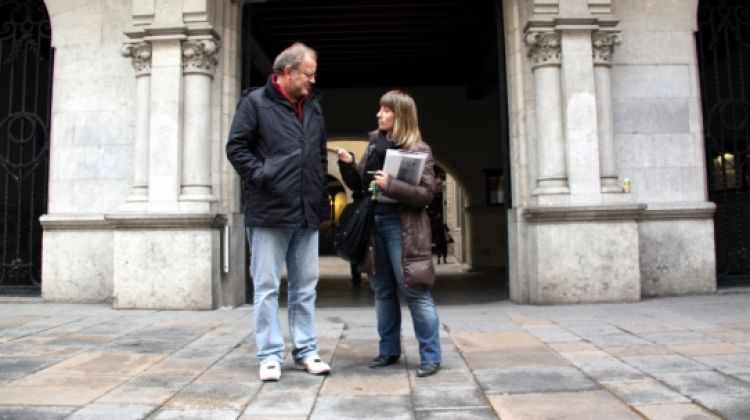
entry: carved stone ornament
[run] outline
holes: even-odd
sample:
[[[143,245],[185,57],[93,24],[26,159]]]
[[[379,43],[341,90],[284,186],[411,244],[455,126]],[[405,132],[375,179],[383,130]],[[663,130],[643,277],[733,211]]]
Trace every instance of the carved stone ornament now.
[[[594,32],[592,36],[593,53],[594,65],[611,65],[611,61],[615,46],[621,44],[621,37],[619,33],[603,32]]]
[[[121,55],[124,57],[130,57],[137,76],[148,75],[151,71],[151,59],[152,55],[151,48],[151,44],[146,42],[134,44],[125,44],[121,50]]]
[[[532,61],[534,66],[549,65],[557,65],[561,64],[561,36],[559,32],[526,32],[525,41],[529,49],[528,56]]]
[[[183,42],[183,55],[184,59],[183,66],[184,73],[198,73],[212,76],[218,60],[215,55],[219,49],[219,45],[216,41],[209,39],[203,40],[192,40]]]

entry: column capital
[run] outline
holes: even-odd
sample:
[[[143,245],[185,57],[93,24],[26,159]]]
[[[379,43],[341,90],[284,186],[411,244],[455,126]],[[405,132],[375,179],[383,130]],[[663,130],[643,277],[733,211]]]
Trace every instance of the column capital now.
[[[183,63],[183,70],[185,74],[203,74],[212,77],[216,65],[218,61],[216,54],[220,47],[217,41],[210,39],[198,39],[194,40],[187,40],[183,42],[183,56],[185,59]]]
[[[531,60],[534,67],[549,65],[561,65],[561,36],[560,32],[554,31],[548,31],[544,32],[536,31],[527,31],[524,38],[526,44],[529,48],[528,56]]]
[[[615,47],[621,43],[621,35],[616,32],[602,31],[592,32],[592,40],[594,65],[603,66],[611,66],[612,57]]]
[[[151,61],[152,55],[150,42],[140,42],[136,43],[125,43],[121,49],[121,56],[132,59],[132,64],[136,73],[136,77],[147,75],[150,75],[151,71]]]

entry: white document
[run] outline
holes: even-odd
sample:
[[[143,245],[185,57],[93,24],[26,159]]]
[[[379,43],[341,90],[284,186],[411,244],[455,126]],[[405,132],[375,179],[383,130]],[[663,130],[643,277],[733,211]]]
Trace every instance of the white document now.
[[[388,149],[386,153],[383,170],[386,173],[391,177],[408,183],[416,186],[420,181],[427,157],[427,153],[419,152],[411,152],[392,149]],[[394,203],[397,201],[382,194],[378,196],[378,201]]]

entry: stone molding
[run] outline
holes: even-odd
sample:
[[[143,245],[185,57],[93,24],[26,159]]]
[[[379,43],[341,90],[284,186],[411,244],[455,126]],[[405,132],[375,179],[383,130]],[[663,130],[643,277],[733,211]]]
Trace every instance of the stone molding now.
[[[621,44],[621,37],[619,33],[611,32],[598,31],[592,33],[592,40],[594,65],[605,66],[611,66],[612,58],[615,47]]]
[[[152,56],[151,45],[149,42],[141,42],[137,43],[129,43],[124,45],[121,50],[121,55],[127,58],[131,58],[133,67],[134,67],[136,73],[136,77],[140,76],[149,75],[151,72],[151,60]]]
[[[641,219],[646,220],[677,219],[712,219],[716,210],[716,205],[712,202],[701,202],[699,203],[671,203],[667,204],[663,203],[653,204],[649,204]]]
[[[526,33],[524,40],[529,49],[528,56],[531,60],[534,67],[549,65],[553,65],[557,66],[561,65],[561,36],[560,32],[554,31],[541,32],[535,31],[530,31]]]
[[[532,207],[522,208],[522,214],[528,223],[557,222],[573,221],[580,222],[593,222],[605,220],[630,220],[643,221],[673,219],[712,219],[716,209],[716,205],[710,201],[700,203],[679,203],[633,204],[593,206],[582,206]]]
[[[218,43],[212,39],[202,39],[200,40],[188,40],[183,42],[183,48],[182,52],[184,57],[183,70],[185,74],[203,74],[212,77],[218,60],[216,54],[220,48]]]
[[[40,222],[45,231],[54,230],[107,230],[123,228],[216,228],[223,227],[227,222],[227,215],[220,213],[190,214],[163,213],[113,213],[115,214],[63,215],[44,215],[39,218]]]
[[[522,214],[528,223],[557,222],[591,222],[621,220],[635,220],[641,217],[647,207],[645,204],[623,204],[625,205],[579,206],[551,207],[532,207],[523,209]]]
[[[54,230],[66,230],[81,229],[90,230],[111,229],[111,224],[100,214],[78,214],[74,215],[70,214],[48,214],[40,216],[39,220],[41,225],[45,231]]]
[[[219,213],[196,213],[192,214],[188,213],[119,213],[104,215],[105,220],[109,222],[113,228],[149,229],[156,228],[219,228],[224,226],[227,222],[227,215]]]

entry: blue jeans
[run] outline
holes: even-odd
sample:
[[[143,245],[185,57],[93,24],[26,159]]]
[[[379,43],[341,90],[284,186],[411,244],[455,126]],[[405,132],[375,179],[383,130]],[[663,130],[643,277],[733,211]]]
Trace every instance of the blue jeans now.
[[[292,344],[292,354],[295,361],[301,361],[309,357],[318,355],[317,339],[314,328],[314,314],[318,276],[318,230],[313,228],[256,228],[246,228],[246,234],[252,248],[251,272],[254,285],[254,306],[255,334],[258,359],[261,363],[274,360],[283,362],[285,346],[281,331],[278,312],[279,306],[279,292],[283,267],[286,262],[288,277],[288,315],[289,331]]]
[[[392,356],[401,355],[401,310],[398,295],[398,289],[402,293],[410,311],[417,340],[418,340],[421,363],[441,363],[441,350],[439,332],[439,321],[435,305],[430,290],[424,287],[405,287],[405,278],[403,272],[402,261],[403,249],[401,223],[399,214],[376,215],[374,219],[374,232],[376,263],[376,273],[371,280],[371,286],[375,293],[375,301],[379,338],[379,355]]]

